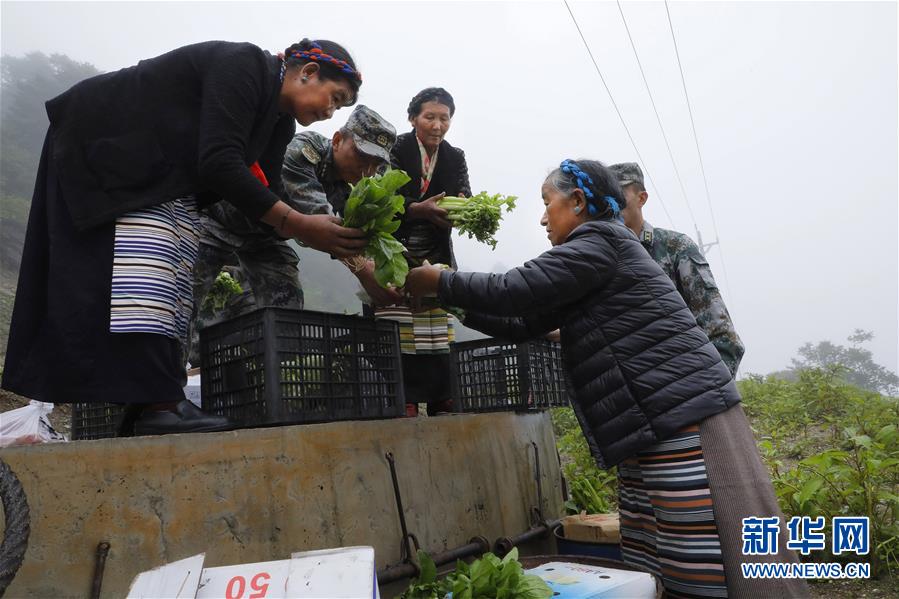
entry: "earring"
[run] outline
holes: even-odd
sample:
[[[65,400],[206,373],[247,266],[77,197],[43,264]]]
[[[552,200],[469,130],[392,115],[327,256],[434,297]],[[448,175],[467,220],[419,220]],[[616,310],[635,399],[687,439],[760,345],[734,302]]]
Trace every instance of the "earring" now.
[[[579,206],[575,206],[573,210],[575,214],[580,214],[581,210],[581,207]]]
[[[301,79],[302,82],[304,82],[308,81],[308,77],[307,76],[303,76]]]

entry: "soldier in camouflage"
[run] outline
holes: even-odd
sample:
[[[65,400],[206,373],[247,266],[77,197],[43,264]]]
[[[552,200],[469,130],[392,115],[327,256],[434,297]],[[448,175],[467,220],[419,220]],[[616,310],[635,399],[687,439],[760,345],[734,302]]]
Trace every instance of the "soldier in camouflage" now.
[[[609,166],[616,174],[626,199],[626,207],[621,211],[625,224],[633,231],[652,257],[671,279],[699,324],[716,348],[734,377],[745,349],[735,330],[708,263],[700,249],[691,238],[680,232],[653,227],[643,218],[642,209],[648,198],[641,169],[637,163],[622,163]]]
[[[254,307],[273,306],[302,309],[304,302],[298,267],[299,259],[295,251],[267,225],[250,220],[228,203],[220,202],[202,211],[200,216],[202,231],[198,256],[194,269],[194,308],[186,354],[192,364],[198,364],[198,330],[217,320],[231,317]],[[305,214],[328,214],[340,216],[350,192],[350,186],[364,176],[370,176],[389,165],[390,151],[396,140],[395,128],[369,107],[359,105],[352,112],[347,122],[330,140],[318,133],[307,131],[297,134],[286,149],[281,175],[286,197],[282,198],[294,209]],[[240,265],[240,283],[251,287],[253,293],[247,292],[220,312],[213,314],[208,308],[200,310],[222,267]],[[373,262],[348,260],[344,262],[376,303],[394,303],[402,298],[397,293],[380,287],[373,278]]]

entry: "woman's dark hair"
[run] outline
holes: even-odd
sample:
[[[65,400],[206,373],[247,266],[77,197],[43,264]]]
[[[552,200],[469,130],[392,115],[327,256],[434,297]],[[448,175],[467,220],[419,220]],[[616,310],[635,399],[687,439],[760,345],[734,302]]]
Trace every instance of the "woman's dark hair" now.
[[[421,112],[423,104],[427,102],[432,101],[445,105],[449,108],[451,118],[454,114],[455,110],[455,106],[453,98],[449,92],[442,88],[436,87],[430,87],[421,91],[413,97],[407,109],[408,119],[416,118]]]
[[[301,67],[307,63],[314,62],[320,66],[319,77],[324,80],[339,81],[344,81],[349,84],[352,94],[350,105],[355,104],[361,84],[361,74],[357,71],[355,63],[349,52],[338,43],[328,40],[312,40],[305,38],[285,49],[284,54],[287,67]],[[306,54],[317,48],[324,54],[336,59],[338,63],[327,60],[317,60],[301,55]],[[338,64],[341,61],[343,65]]]
[[[616,216],[617,212],[626,207],[626,200],[614,173],[599,161],[581,159],[574,161],[566,161],[562,163],[572,164],[584,174],[589,177],[589,182],[580,177],[580,184],[591,191],[593,198],[587,197],[588,206],[592,206],[588,213],[588,218],[599,219],[608,219]],[[545,181],[562,194],[570,195],[576,189],[584,189],[578,184],[579,178],[574,172],[572,168],[559,167],[550,172]],[[617,204],[618,211],[614,209],[605,197],[611,197]],[[590,195],[585,192],[585,197]]]

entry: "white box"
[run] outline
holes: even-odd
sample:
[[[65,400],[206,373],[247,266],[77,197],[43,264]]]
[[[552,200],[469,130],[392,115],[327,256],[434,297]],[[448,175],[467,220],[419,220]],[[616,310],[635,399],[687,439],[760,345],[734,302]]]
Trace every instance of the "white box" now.
[[[204,554],[169,564],[137,575],[128,594],[129,599],[156,599],[161,597],[179,599],[218,599],[224,597],[234,599],[381,599],[378,592],[373,547],[340,548],[294,553],[290,559],[202,569]]]
[[[134,579],[127,595],[128,599],[156,599],[162,597],[176,599],[190,599],[196,597],[198,587],[203,569],[204,553],[168,564],[140,574]]]
[[[535,574],[545,581],[554,592],[553,599],[654,599],[656,595],[656,585],[654,577],[647,573],[566,562],[551,562],[527,571],[528,574]]]

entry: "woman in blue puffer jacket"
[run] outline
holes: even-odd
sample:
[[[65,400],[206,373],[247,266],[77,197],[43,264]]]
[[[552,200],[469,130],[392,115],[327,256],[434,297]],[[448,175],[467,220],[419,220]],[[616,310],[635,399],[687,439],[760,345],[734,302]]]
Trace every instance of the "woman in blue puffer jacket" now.
[[[618,216],[625,200],[614,175],[600,162],[566,160],[548,176],[541,189],[545,210],[541,221],[554,248],[506,274],[450,272],[426,265],[410,272],[405,290],[416,297],[436,293],[443,304],[466,310],[465,325],[511,341],[534,338],[559,328],[567,374],[574,393],[573,407],[598,465],[608,468],[618,466],[622,548],[624,560],[650,569],[662,578],[669,597],[807,597],[808,589],[803,581],[743,578],[740,562],[796,562],[796,555],[786,548],[786,527],[769,478],[759,454],[730,373],[674,286]],[[782,531],[771,547],[762,555],[743,555],[744,538],[763,540],[774,525]]]

